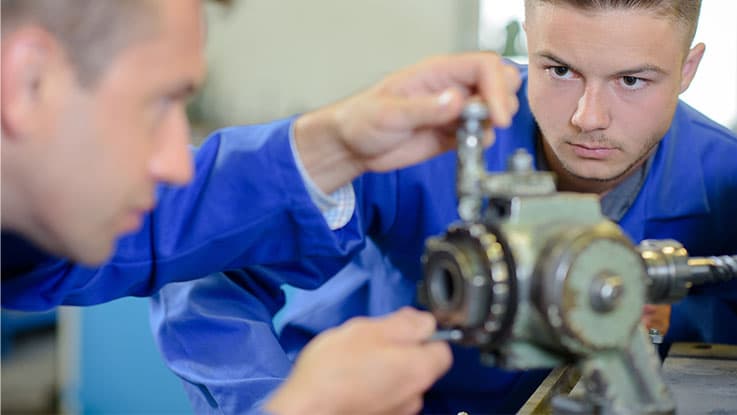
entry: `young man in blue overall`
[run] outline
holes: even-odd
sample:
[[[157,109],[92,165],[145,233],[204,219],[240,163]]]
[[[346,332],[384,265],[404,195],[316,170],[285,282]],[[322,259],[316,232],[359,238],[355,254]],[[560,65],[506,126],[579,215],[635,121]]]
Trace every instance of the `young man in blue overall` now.
[[[204,25],[201,0],[2,0],[2,307],[25,310],[43,310],[59,305],[91,305],[128,295],[149,296],[170,282],[197,278],[220,270],[258,264],[290,264],[299,259],[305,265],[294,279],[282,273],[283,282],[313,288],[344,265],[323,261],[324,252],[333,254],[334,248],[312,243],[316,239],[341,240],[339,252],[350,253],[358,247],[357,239],[333,230],[334,196],[351,195],[350,181],[365,171],[387,171],[426,159],[452,147],[452,127],[468,96],[481,92],[488,104],[498,110],[497,124],[507,126],[517,104],[514,92],[520,83],[515,71],[493,56],[480,53],[439,57],[390,76],[372,89],[326,108],[264,126],[241,127],[217,132],[191,156],[185,100],[204,78]],[[446,344],[425,342],[435,328],[430,314],[405,309],[384,319],[355,321],[316,340],[305,353],[292,376],[268,404],[273,412],[355,412],[360,410],[411,412],[422,406],[421,394],[450,366],[451,354]],[[246,280],[257,292],[273,280]],[[257,353],[268,354],[259,341]]]

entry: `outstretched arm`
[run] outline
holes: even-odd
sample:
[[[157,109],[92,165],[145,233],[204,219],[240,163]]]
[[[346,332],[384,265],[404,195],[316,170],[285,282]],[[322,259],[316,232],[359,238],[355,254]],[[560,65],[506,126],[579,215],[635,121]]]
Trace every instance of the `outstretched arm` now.
[[[453,55],[433,57],[389,76],[372,88],[340,102],[306,114],[297,120],[295,126],[295,139],[299,153],[308,172],[323,191],[330,192],[365,172],[383,172],[408,166],[430,158],[450,149],[455,145],[456,121],[469,97],[476,96],[487,104],[491,110],[491,125],[501,127],[508,126],[519,105],[515,94],[521,83],[517,68],[505,63],[496,54],[484,52]],[[492,138],[490,134],[486,139],[486,145],[490,145]]]

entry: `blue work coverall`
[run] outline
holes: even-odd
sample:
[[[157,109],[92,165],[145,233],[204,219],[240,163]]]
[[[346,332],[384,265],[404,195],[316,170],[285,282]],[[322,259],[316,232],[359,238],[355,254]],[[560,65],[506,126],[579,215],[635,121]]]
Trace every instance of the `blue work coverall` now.
[[[194,153],[195,173],[192,183],[181,187],[160,186],[157,195],[158,205],[145,219],[141,230],[120,240],[112,259],[100,268],[84,267],[46,254],[16,235],[2,232],[2,307],[23,310],[44,310],[59,305],[92,305],[125,296],[149,296],[169,282],[196,279],[218,271],[258,264],[283,264],[283,272],[272,274],[274,280],[253,282],[254,289],[272,290],[278,299],[280,283],[314,288],[348,262],[333,259],[360,249],[362,243],[351,225],[333,232],[308,194],[291,151],[290,132],[293,118],[268,124],[219,130]],[[284,264],[298,264],[291,268]]]
[[[348,225],[354,226],[372,241],[344,270],[316,291],[298,291],[292,294],[283,313],[277,319],[281,328],[279,342],[269,320],[282,297],[264,298],[274,293],[269,290],[255,291],[243,281],[273,281],[282,268],[254,267],[213,275],[197,282],[167,285],[153,300],[152,322],[159,346],[169,366],[184,379],[187,391],[197,413],[242,413],[257,405],[288,375],[290,364],[302,346],[317,333],[357,315],[381,315],[416,302],[416,285],[421,276],[420,258],[426,237],[442,233],[451,222],[457,220],[455,189],[455,154],[449,153],[415,166],[387,174],[367,174],[354,181],[357,199],[356,215]],[[737,254],[737,137],[683,103],[679,103],[670,129],[659,144],[644,183],[632,205],[618,223],[635,243],[647,238],[672,238],[681,241],[692,255]],[[544,377],[545,371],[509,372],[480,365],[476,350],[454,348],[454,368],[425,395],[425,413],[514,413]],[[667,341],[681,340],[737,343],[737,280],[729,283],[693,289],[691,297],[674,306]],[[526,71],[522,70],[523,82],[519,92],[520,108],[510,128],[497,131],[496,143],[485,153],[488,170],[503,170],[508,156],[521,147],[535,155],[537,128],[526,98]]]

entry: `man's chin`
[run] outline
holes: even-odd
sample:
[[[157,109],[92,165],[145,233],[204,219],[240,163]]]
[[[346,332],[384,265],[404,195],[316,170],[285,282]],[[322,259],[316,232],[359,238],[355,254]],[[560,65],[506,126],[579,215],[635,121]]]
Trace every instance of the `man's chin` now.
[[[581,181],[595,183],[606,183],[615,182],[621,175],[611,176],[603,176],[581,175],[573,174],[574,178]]]
[[[598,168],[586,169],[576,169],[566,168],[567,172],[575,179],[581,181],[593,183],[604,183],[615,182],[623,177],[627,171],[627,169],[602,169],[600,164]]]
[[[68,258],[79,264],[87,266],[98,266],[109,260],[113,252],[114,244],[113,240],[108,240],[102,241],[98,239],[95,244],[84,244],[84,246],[75,247],[74,251],[69,253]]]

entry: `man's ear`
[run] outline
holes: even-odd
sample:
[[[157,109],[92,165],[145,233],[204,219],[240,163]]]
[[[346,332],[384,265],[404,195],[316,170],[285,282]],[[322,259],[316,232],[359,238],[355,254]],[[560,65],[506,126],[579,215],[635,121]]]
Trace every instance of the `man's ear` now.
[[[680,93],[684,93],[690,85],[697,71],[697,70],[705,51],[705,47],[704,43],[699,43],[690,49],[685,59],[682,69],[681,78]]]
[[[40,120],[39,116],[45,109],[48,97],[44,90],[50,80],[54,70],[54,59],[58,59],[61,50],[57,41],[47,31],[35,26],[25,26],[3,36],[0,54],[0,67],[2,72],[0,90],[0,97],[2,104],[0,120],[2,124],[3,138],[11,139],[27,135]]]

